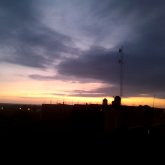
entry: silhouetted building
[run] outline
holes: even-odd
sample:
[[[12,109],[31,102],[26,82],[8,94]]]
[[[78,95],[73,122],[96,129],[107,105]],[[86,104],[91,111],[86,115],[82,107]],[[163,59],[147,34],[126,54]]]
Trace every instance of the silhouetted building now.
[[[112,101],[112,107],[117,108],[121,106],[121,97],[119,96],[115,96],[114,99],[114,101]]]
[[[108,101],[105,97],[102,102],[102,109],[103,111],[108,110]]]
[[[108,104],[108,100],[105,98],[104,97],[102,104],[102,105],[107,106]]]

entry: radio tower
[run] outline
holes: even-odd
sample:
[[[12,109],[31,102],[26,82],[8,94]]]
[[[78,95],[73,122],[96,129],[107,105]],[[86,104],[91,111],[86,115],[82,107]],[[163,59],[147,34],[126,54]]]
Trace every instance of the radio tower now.
[[[120,97],[124,96],[123,95],[123,45],[120,49],[119,47],[119,52],[120,58],[119,56],[119,61],[118,61],[120,65]]]

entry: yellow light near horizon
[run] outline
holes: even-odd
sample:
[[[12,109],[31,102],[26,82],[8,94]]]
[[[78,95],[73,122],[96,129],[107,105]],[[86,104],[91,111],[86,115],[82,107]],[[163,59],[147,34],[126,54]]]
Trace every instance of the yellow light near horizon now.
[[[162,99],[150,97],[132,97],[128,98],[123,98],[123,102],[122,100],[123,104],[124,104],[132,106],[144,105],[148,105],[152,107],[154,106],[155,107],[165,108],[165,99]]]
[[[67,97],[59,96],[51,96],[46,97],[42,96],[38,97],[39,96],[28,97],[30,98],[26,97],[8,96],[7,98],[7,96],[4,98],[0,97],[1,102],[11,102],[16,103],[35,104],[54,104],[59,103],[71,104],[102,104],[103,97],[97,97],[99,98],[93,97],[77,97],[65,96]],[[133,97],[129,98],[123,98],[122,101],[122,105],[135,106],[144,105],[148,105],[152,107],[165,108],[165,99],[161,99],[155,98],[155,100],[152,99],[154,98],[148,97]],[[113,97],[107,97],[108,101],[108,104],[111,104],[113,100]]]

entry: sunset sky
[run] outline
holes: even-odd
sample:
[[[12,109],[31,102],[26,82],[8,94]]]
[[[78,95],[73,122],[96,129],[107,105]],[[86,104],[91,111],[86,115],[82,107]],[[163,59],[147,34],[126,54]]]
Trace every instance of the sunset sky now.
[[[120,66],[118,62],[120,56],[118,50],[123,44],[124,62],[124,84],[123,89],[124,97],[121,103],[131,105],[147,104],[151,106],[165,107],[165,0],[71,0],[0,0],[0,102],[27,103],[34,103],[38,104],[47,103],[62,103],[63,101],[70,104],[75,103],[101,103],[103,98],[107,97],[110,104],[114,96],[119,95],[119,80]]]

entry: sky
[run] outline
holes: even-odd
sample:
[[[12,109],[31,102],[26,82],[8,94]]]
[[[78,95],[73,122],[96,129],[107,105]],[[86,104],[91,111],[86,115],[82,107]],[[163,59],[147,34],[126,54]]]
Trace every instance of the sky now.
[[[140,104],[147,104],[151,105],[155,104],[160,107],[165,107],[165,30],[165,1],[163,0],[101,0],[0,0],[0,98],[0,102],[40,103],[39,104],[52,102],[81,103],[101,103],[103,98],[107,97],[111,103],[113,96],[119,95],[120,75],[120,63],[119,65],[120,54],[118,50],[123,46],[123,100],[123,104],[135,105]]]

